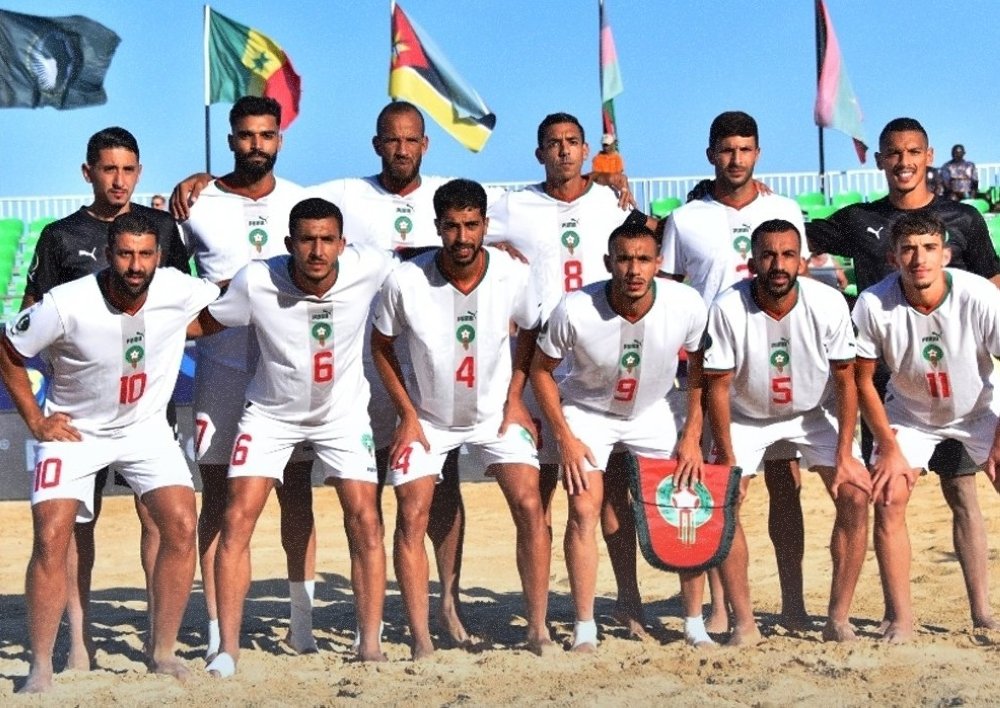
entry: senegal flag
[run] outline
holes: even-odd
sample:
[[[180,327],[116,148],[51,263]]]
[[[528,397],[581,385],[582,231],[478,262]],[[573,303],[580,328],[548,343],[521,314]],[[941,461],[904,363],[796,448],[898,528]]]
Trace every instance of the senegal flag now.
[[[300,77],[296,74],[288,56],[273,40],[256,30],[240,24],[208,8],[207,40],[209,71],[209,103],[232,102],[245,95],[265,96],[275,99],[282,107],[281,129],[287,128],[298,114],[300,94]]]
[[[496,118],[476,92],[464,82],[423,30],[409,20],[399,5],[393,3],[391,21],[392,53],[389,82],[389,95],[394,99],[405,99],[424,109],[441,127],[465,147],[474,152],[482,150],[496,123]]]

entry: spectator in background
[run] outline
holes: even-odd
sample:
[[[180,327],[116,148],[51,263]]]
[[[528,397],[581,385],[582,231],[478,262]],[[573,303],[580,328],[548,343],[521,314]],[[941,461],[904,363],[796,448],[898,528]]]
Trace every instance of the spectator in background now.
[[[163,195],[157,194],[152,197],[151,202],[151,208],[165,211],[167,210],[166,199]]]
[[[605,133],[602,137],[601,144],[602,146],[600,152],[593,158],[592,168],[594,172],[619,174],[624,172],[624,165],[623,160],[619,152],[616,137],[611,134]]]
[[[940,178],[943,189],[942,195],[955,201],[976,197],[978,190],[978,177],[975,163],[964,159],[965,154],[964,145],[958,144],[953,146],[951,153],[952,159],[944,164],[940,169]]]
[[[927,169],[926,179],[927,189],[932,193],[939,196],[943,196],[944,189],[939,168],[929,166]]]
[[[808,260],[808,271],[810,276],[823,283],[841,290],[848,284],[848,279],[844,271],[834,257],[827,253],[817,253],[810,256]]]

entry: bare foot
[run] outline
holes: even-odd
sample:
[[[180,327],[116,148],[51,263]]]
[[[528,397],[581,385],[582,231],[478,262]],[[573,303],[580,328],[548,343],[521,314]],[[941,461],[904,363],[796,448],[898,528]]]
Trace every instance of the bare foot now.
[[[388,660],[386,655],[379,649],[374,652],[363,652],[359,649],[356,653],[357,660],[363,662],[384,662]]]
[[[421,643],[419,644],[415,643],[411,651],[411,657],[413,661],[418,661],[426,659],[432,656],[435,650],[433,644],[429,643]]]
[[[475,645],[479,640],[467,632],[462,619],[455,605],[450,604],[446,607],[442,605],[435,622],[439,635],[447,641],[451,647],[463,648]]]
[[[705,622],[705,628],[710,633],[722,634],[729,631],[729,619],[728,614],[724,611],[715,611],[714,606],[710,609],[710,613]]]
[[[787,629],[793,631],[808,631],[814,628],[813,623],[808,614],[804,610],[801,612],[782,612],[778,618],[778,624]]]
[[[913,637],[913,629],[911,623],[902,623],[898,621],[894,621],[889,623],[883,634],[881,641],[892,644],[898,644],[908,642]]]
[[[986,617],[982,618],[973,618],[973,627],[976,629],[1000,630],[1000,622],[991,617]]]
[[[19,694],[25,694],[42,693],[47,692],[53,688],[53,674],[50,666],[47,670],[42,670],[35,668],[31,670],[24,685],[16,692]]]
[[[822,631],[822,638],[824,641],[843,642],[850,642],[857,641],[858,638],[850,622],[835,622],[829,619]]]
[[[190,671],[182,661],[176,657],[171,657],[160,661],[151,661],[149,665],[149,671],[152,673],[172,676],[182,683],[186,682],[190,677]]]
[[[66,667],[66,670],[81,671],[90,671],[94,666],[94,652],[92,646],[80,644],[74,644],[70,646]]]
[[[753,646],[761,642],[763,638],[758,629],[755,623],[747,627],[735,627],[726,643],[726,646],[734,647]]]
[[[311,633],[305,636],[296,636],[290,628],[286,635],[284,642],[291,649],[298,654],[318,653],[318,648],[314,638]]]
[[[630,639],[644,640],[650,638],[645,626],[645,617],[641,605],[637,609],[631,608],[627,608],[618,604],[612,614],[613,619],[627,629]]]
[[[527,643],[528,650],[540,657],[553,656],[560,652],[560,647],[546,634],[542,636],[529,636]]]

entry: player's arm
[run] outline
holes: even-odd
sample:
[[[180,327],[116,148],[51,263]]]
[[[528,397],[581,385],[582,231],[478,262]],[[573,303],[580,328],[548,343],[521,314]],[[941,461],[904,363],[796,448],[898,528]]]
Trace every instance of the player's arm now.
[[[195,339],[200,337],[213,335],[227,327],[214,318],[210,312],[208,307],[205,307],[194,320],[189,323],[186,330],[186,335],[187,339]]]
[[[582,462],[586,459],[594,469],[597,464],[592,452],[586,445],[573,434],[566,421],[561,408],[559,392],[553,373],[562,360],[549,356],[536,347],[531,366],[530,376],[533,390],[543,414],[550,423],[559,450],[564,471],[564,482],[569,495],[577,494],[589,488],[587,476],[583,469]]]
[[[591,180],[595,183],[607,186],[614,190],[619,199],[619,207],[624,210],[638,207],[634,197],[631,192],[627,177],[624,172],[613,172],[593,171],[585,177]]]
[[[706,390],[707,411],[706,412],[715,447],[718,453],[714,463],[726,466],[734,466],[736,462],[732,444],[730,428],[731,422],[730,393],[733,371],[703,370],[703,384]]]
[[[538,328],[527,330],[520,330],[517,335],[516,343],[512,363],[512,374],[504,407],[504,414],[498,433],[502,438],[510,424],[515,424],[520,426],[531,434],[537,446],[537,436],[534,424],[523,400],[523,393],[528,379],[538,333]]]
[[[843,484],[851,484],[863,490],[870,496],[872,489],[871,476],[863,464],[853,456],[854,434],[858,418],[858,392],[855,374],[855,361],[831,361],[831,369],[836,397],[836,415],[838,422],[838,439],[834,479],[830,489],[832,497],[836,500],[839,487]]]
[[[916,481],[916,474],[902,454],[890,425],[884,406],[875,387],[874,378],[877,361],[872,359],[858,358],[855,363],[855,376],[861,413],[871,432],[879,453],[877,462],[872,466],[872,501],[888,504],[891,499],[891,481],[900,476],[905,478],[909,489],[912,489]]]
[[[396,410],[400,421],[395,431],[389,452],[389,465],[394,468],[404,453],[413,443],[418,442],[429,452],[430,448],[419,422],[417,411],[406,389],[402,370],[395,352],[394,343],[397,337],[389,337],[373,327],[371,339],[372,358],[377,371]]]
[[[687,353],[688,365],[687,416],[676,447],[676,458],[678,462],[675,478],[675,485],[690,487],[693,482],[701,481],[703,460],[701,446],[701,438],[703,427],[703,410],[702,406],[703,384],[703,349]]]
[[[214,179],[212,175],[207,173],[197,173],[186,178],[174,187],[170,199],[170,212],[179,222],[189,219],[189,207],[194,204],[203,189]]]
[[[45,416],[39,406],[32,390],[30,381],[24,363],[24,359],[4,334],[0,346],[0,375],[18,411],[34,438],[39,441],[80,441],[81,437],[78,431],[71,423],[70,417],[64,413],[55,413],[50,416]]]

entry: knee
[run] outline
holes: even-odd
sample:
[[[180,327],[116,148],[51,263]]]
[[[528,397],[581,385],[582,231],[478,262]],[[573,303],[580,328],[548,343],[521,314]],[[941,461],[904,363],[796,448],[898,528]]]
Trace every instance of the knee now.
[[[193,550],[195,542],[197,521],[194,513],[184,509],[177,509],[166,515],[164,520],[154,528],[161,546],[181,550]]]
[[[352,545],[360,550],[375,550],[383,545],[383,531],[376,510],[366,508],[345,513],[344,522],[345,530]]]
[[[397,512],[397,537],[402,536],[406,541],[423,543],[423,537],[426,532],[429,520],[429,506],[424,504],[403,502],[399,506]]]
[[[838,522],[854,526],[863,526],[867,527],[869,502],[868,494],[853,485],[844,485],[839,488],[836,503]]]
[[[541,497],[536,489],[531,492],[519,494],[511,498],[510,503],[511,512],[518,528],[528,529],[545,525],[544,514],[541,501]]]

